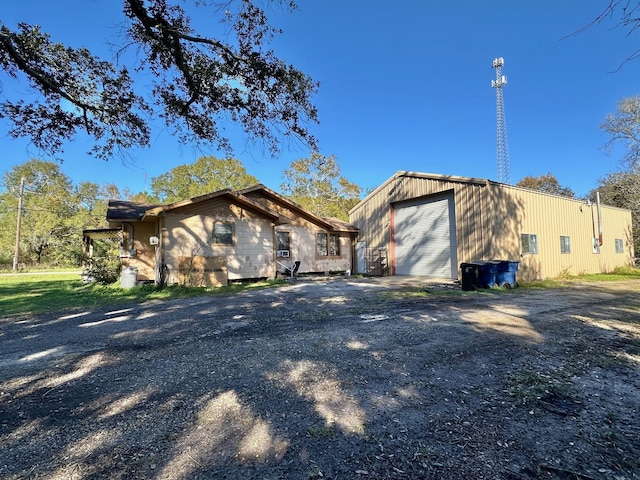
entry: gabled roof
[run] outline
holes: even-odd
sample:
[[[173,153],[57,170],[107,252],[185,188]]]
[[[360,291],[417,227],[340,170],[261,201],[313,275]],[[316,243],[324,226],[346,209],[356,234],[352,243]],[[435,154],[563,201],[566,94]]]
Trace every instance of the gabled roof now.
[[[269,197],[275,202],[285,206],[291,210],[303,215],[309,218],[316,223],[323,226],[327,229],[346,232],[358,232],[359,229],[339,219],[331,217],[321,217],[314,214],[287,197],[278,193],[262,184],[258,184],[251,187],[246,188],[237,192],[243,195],[254,192],[262,192],[265,196]]]
[[[216,198],[228,197],[229,199],[238,204],[258,212],[268,218],[274,221],[278,220],[278,215],[256,202],[230,189],[227,189],[164,205],[150,204],[143,204],[129,201],[117,200],[110,200],[108,204],[107,215],[107,220],[112,222],[117,221],[142,221],[146,219],[156,217],[166,212],[177,209],[181,207],[193,205]]]
[[[366,203],[370,198],[374,196],[388,185],[400,178],[405,177],[421,178],[426,179],[437,180],[445,182],[479,185],[500,184],[488,179],[477,178],[438,174],[404,171],[398,171],[384,182],[372,191],[362,200],[350,210],[350,214]]]
[[[264,196],[270,198],[273,202],[284,206],[299,215],[306,217],[315,223],[329,230],[345,232],[358,232],[357,228],[340,219],[321,217],[310,212],[300,205],[286,197],[270,189],[261,183],[237,192],[231,189],[226,189],[198,196],[164,205],[160,204],[144,204],[120,200],[109,200],[107,215],[107,221],[141,221],[160,216],[165,213],[184,207],[193,205],[213,199],[226,197],[237,204],[255,211],[274,221],[278,221],[280,217],[274,212],[260,203],[246,196],[247,193],[259,192]]]
[[[265,208],[265,207],[241,194],[230,189],[225,189],[219,191],[194,197],[166,205],[162,205],[156,206],[145,211],[144,217],[156,217],[163,213],[183,207],[193,205],[217,198],[227,197],[236,203],[246,208],[252,209],[275,221],[279,219],[278,215]]]

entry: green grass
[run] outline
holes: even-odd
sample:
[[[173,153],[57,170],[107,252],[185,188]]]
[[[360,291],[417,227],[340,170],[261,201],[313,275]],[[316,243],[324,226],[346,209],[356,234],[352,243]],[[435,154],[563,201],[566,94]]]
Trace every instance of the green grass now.
[[[153,285],[124,289],[120,288],[118,283],[108,286],[93,284],[83,285],[79,274],[53,272],[0,276],[0,318],[13,317],[46,312],[63,311],[78,308],[91,308],[114,304],[139,303],[156,299],[171,299],[230,294],[257,288],[266,288],[282,284],[284,281],[267,281],[245,284],[232,284],[226,287],[208,288],[191,288],[172,286],[159,290]],[[528,289],[546,289],[562,287],[572,282],[596,282],[640,280],[640,269],[627,268],[604,274],[589,274],[532,282],[520,282],[520,288],[510,289],[500,288],[479,290],[466,292],[456,289],[404,289],[381,294],[381,301],[403,298],[420,298],[438,296],[479,295],[498,295],[517,292]]]
[[[529,370],[525,370],[513,375],[507,379],[508,388],[507,393],[517,400],[526,403],[531,400],[539,398],[545,394],[554,394],[559,396],[563,396],[568,394],[570,390],[571,384],[567,379],[561,377],[555,378],[549,375]]]
[[[629,267],[619,267],[609,273],[571,275],[564,274],[558,278],[541,280],[540,281],[520,282],[520,287],[527,289],[540,289],[557,288],[572,283],[578,283],[582,282],[589,283],[640,280],[640,269]]]
[[[49,274],[35,274],[0,276],[0,318],[3,318],[57,311],[63,311],[78,308],[90,308],[116,304],[139,303],[156,299],[170,299],[185,298],[209,295],[223,295],[258,288],[266,288],[283,283],[279,281],[267,281],[248,284],[233,284],[225,287],[211,288],[190,288],[175,286],[158,289],[152,284],[123,290],[118,283],[106,286],[95,284],[83,284],[79,274],[47,273]]]

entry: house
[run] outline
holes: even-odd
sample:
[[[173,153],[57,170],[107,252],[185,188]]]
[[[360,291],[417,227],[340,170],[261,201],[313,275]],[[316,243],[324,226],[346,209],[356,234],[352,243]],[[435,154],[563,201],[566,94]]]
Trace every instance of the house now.
[[[146,205],[112,199],[108,204],[107,217],[110,231],[120,229],[121,241],[120,255],[123,267],[136,270],[136,280],[197,285],[224,285],[229,281],[265,278],[271,278],[291,267],[295,261],[300,261],[298,273],[322,273],[351,270],[356,229],[341,220],[320,218],[294,202],[260,184],[240,191],[227,189],[169,204]]]
[[[359,230],[356,245],[357,273],[380,272],[396,275],[413,275],[455,279],[460,277],[459,264],[485,260],[500,259],[518,262],[518,277],[525,280],[551,278],[566,274],[609,272],[617,267],[634,264],[631,211],[540,192],[483,179],[398,171],[353,208],[349,214],[350,223]]]

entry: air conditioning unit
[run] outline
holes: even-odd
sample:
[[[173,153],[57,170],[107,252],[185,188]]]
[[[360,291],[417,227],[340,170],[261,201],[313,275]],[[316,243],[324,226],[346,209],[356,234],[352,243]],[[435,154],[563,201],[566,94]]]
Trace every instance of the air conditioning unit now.
[[[287,258],[291,255],[289,255],[289,250],[278,250],[277,253],[277,257],[280,257]]]
[[[149,239],[150,245],[158,245],[159,243],[159,238],[156,236],[151,236]]]

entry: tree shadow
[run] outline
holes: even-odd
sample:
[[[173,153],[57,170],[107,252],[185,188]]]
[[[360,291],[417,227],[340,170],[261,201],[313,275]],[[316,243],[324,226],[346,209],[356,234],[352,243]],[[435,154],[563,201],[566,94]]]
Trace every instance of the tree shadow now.
[[[258,478],[269,477],[304,478],[351,478],[355,471],[366,471],[374,478],[457,476],[471,475],[479,463],[470,459],[479,453],[485,460],[478,475],[496,475],[496,469],[517,462],[527,465],[547,451],[537,440],[562,424],[565,430],[546,438],[554,449],[588,427],[574,419],[528,414],[543,410],[538,398],[525,403],[511,395],[521,372],[530,371],[575,385],[598,378],[616,393],[615,399],[579,396],[594,390],[580,389],[572,395],[589,406],[589,424],[608,413],[607,430],[594,430],[568,467],[595,465],[591,456],[612,444],[594,436],[617,431],[616,449],[638,454],[638,447],[620,422],[633,421],[638,411],[616,408],[615,401],[630,406],[640,393],[638,321],[640,306],[636,291],[617,294],[598,290],[513,293],[498,296],[464,295],[453,302],[443,297],[383,299],[378,295],[344,290],[345,283],[336,283],[331,298],[313,296],[305,289],[285,289],[226,298],[178,300],[115,310],[102,309],[86,315],[53,316],[0,327],[4,347],[0,365],[0,426],[2,430],[0,473],[7,478],[37,477],[58,478]],[[609,452],[606,468],[638,468],[624,455]],[[518,445],[513,449],[497,446],[497,442]]]

